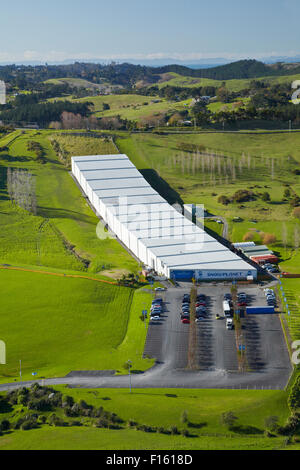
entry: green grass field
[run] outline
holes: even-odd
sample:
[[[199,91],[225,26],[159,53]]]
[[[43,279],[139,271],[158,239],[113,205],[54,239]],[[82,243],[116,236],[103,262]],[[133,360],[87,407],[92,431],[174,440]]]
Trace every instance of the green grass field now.
[[[252,133],[207,133],[184,135],[153,135],[145,134],[133,135],[129,138],[118,138],[117,143],[122,153],[127,153],[133,162],[167,199],[172,203],[179,200],[189,203],[204,204],[206,209],[216,215],[223,215],[228,219],[231,241],[242,241],[243,236],[250,230],[262,231],[275,234],[278,241],[270,248],[281,256],[283,269],[298,273],[300,256],[295,244],[295,230],[300,230],[299,221],[292,217],[292,208],[288,201],[283,201],[283,195],[286,187],[300,196],[300,179],[292,171],[299,168],[300,160],[300,133]],[[257,195],[256,200],[242,204],[234,203],[225,206],[218,202],[218,196],[223,195],[230,197],[239,189],[251,190]],[[181,144],[194,144],[195,152],[187,152],[180,149]],[[269,192],[271,199],[270,203],[263,202],[260,195],[264,192]],[[233,217],[242,217],[243,223],[233,223]],[[197,155],[197,148],[204,149],[204,154]],[[258,220],[256,225],[251,220]]]
[[[52,135],[51,131],[41,132],[30,131],[23,134],[16,132],[0,141],[0,146],[9,144],[9,152],[0,152],[0,191],[1,235],[0,262],[35,264],[60,268],[86,270],[85,259],[89,262],[89,271],[95,273],[109,270],[112,276],[117,277],[125,272],[136,272],[138,266],[136,262],[115,239],[99,240],[96,235],[96,228],[99,221],[87,204],[67,170],[56,156],[48,137]],[[14,207],[8,199],[6,185],[6,167],[26,169],[36,176],[36,186],[38,209],[38,218]],[[101,139],[86,138],[86,153],[116,153],[111,143],[106,143]],[[62,142],[66,149],[75,154],[83,153],[85,149],[84,138],[80,137],[60,136]],[[31,140],[39,142],[44,150],[46,163],[42,165],[27,149],[27,143]]]
[[[285,318],[288,325],[290,334],[293,341],[300,340],[300,279],[281,279],[282,284],[290,313],[290,316],[287,310],[288,309],[284,308]],[[282,299],[282,304],[285,308],[285,303],[283,300],[283,295],[281,295],[281,290],[279,289],[280,294]]]
[[[113,369],[122,372],[125,361],[130,357],[135,367],[142,370],[152,365],[153,361],[141,359],[145,341],[145,328],[139,317],[144,306],[148,309],[151,302],[151,291],[143,290],[135,292],[131,289],[88,280],[59,277],[36,273],[0,270],[1,314],[1,338],[7,345],[7,365],[0,367],[0,382],[11,382],[18,379],[19,360],[22,359],[23,378],[30,381],[32,372],[38,372],[38,377],[61,377],[73,370],[90,370]]]
[[[185,109],[191,104],[191,99],[183,100],[185,101],[173,102],[161,98],[131,94],[122,94],[118,95],[91,96],[75,99],[70,95],[67,99],[70,101],[85,102],[89,102],[93,103],[92,113],[97,117],[110,117],[120,115],[121,118],[136,121],[140,121],[149,117],[150,116],[157,116],[157,121],[159,121],[161,115],[167,113],[171,114]],[[103,104],[105,103],[109,105],[111,109],[103,111]],[[59,98],[61,100],[67,98]],[[157,100],[160,102],[153,102]],[[54,99],[49,100],[53,101]]]
[[[113,450],[140,449],[189,450],[246,449],[267,450],[284,448],[285,437],[269,437],[264,436],[265,419],[270,416],[278,416],[280,424],[284,424],[289,414],[286,402],[286,392],[276,391],[199,390],[156,389],[134,390],[132,394],[123,389],[114,390],[110,389],[100,390],[66,389],[62,387],[55,387],[65,393],[74,397],[76,401],[82,399],[98,408],[102,405],[106,410],[116,413],[125,421],[131,420],[150,426],[169,428],[174,425],[181,429],[187,426],[181,423],[181,415],[185,411],[191,424],[188,428],[193,437],[189,438],[154,433],[146,433],[130,429],[112,430],[107,430],[84,427],[51,428],[47,426],[31,431],[17,431],[0,437],[0,449],[98,449]],[[220,415],[227,411],[233,411],[238,419],[234,431],[220,425]],[[157,409],[159,413],[152,412]]]
[[[50,140],[55,139],[63,148],[69,152],[70,156],[98,155],[100,154],[107,155],[115,154],[117,152],[115,147],[111,141],[107,139],[99,137],[95,133],[95,137],[83,136],[70,133],[68,135],[61,132],[57,132],[50,136]]]
[[[217,88],[221,86],[223,82],[223,80],[218,80],[203,78],[199,78],[184,76],[172,72],[167,74],[168,81],[167,79],[158,84],[160,88],[166,86],[191,87],[195,87],[214,86]],[[300,80],[300,74],[294,75],[273,76],[261,77],[254,79],[258,81],[263,81],[267,82],[271,84],[282,83],[291,83],[295,80]],[[250,84],[253,79],[231,79],[229,80],[224,80],[227,86],[228,90],[234,92],[238,92],[249,87]]]

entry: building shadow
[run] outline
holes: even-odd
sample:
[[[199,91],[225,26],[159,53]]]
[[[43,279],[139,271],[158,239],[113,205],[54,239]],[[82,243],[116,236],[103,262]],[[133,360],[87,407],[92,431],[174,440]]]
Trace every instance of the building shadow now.
[[[177,192],[162,178],[158,174],[155,170],[151,169],[142,169],[144,170],[139,170],[142,175],[149,184],[171,205],[176,203],[182,206],[184,205],[184,202],[178,192]]]

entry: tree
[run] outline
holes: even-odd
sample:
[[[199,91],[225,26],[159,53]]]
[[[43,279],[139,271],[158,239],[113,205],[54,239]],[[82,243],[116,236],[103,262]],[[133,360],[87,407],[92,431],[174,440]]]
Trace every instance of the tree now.
[[[287,227],[285,223],[283,223],[282,226],[282,243],[286,251],[288,240],[288,236]]]
[[[287,189],[289,188],[285,189],[284,193],[283,197],[284,195],[284,198],[289,198],[291,195],[291,193],[289,189]]]
[[[188,422],[188,414],[186,410],[184,410],[181,415],[181,418],[180,419],[182,424],[187,424]]]
[[[262,240],[265,245],[269,245],[275,243],[276,241],[277,240],[275,235],[270,233],[264,233],[263,238]]]
[[[270,416],[265,419],[265,428],[273,432],[277,430],[278,426],[279,419],[278,416]]]
[[[251,241],[254,239],[254,233],[252,232],[248,232],[243,236],[243,240],[244,242]]]
[[[183,120],[182,116],[178,113],[174,113],[176,114],[173,114],[170,118],[168,122],[170,126],[172,126],[176,125],[181,122],[183,121]]]
[[[219,203],[224,205],[228,205],[230,203],[230,199],[226,196],[222,195],[220,197],[219,195],[218,202]]]
[[[102,107],[103,109],[103,111],[110,110],[110,105],[107,103],[103,103]]]
[[[224,412],[221,416],[220,420],[222,425],[227,427],[230,428],[234,425],[235,421],[238,419],[231,410],[227,412]]]
[[[225,85],[221,87],[217,90],[217,95],[218,101],[225,103],[229,102],[230,96],[230,94]]]
[[[9,420],[5,419],[4,420],[3,419],[1,423],[0,421],[0,430],[3,431],[8,431],[10,428],[10,424]]]
[[[261,197],[263,201],[268,202],[271,200],[270,195],[268,192],[264,192]]]
[[[300,206],[296,207],[295,207],[292,213],[293,217],[300,219]]]
[[[300,243],[300,236],[299,227],[297,224],[294,229],[294,247],[296,251],[298,251]]]

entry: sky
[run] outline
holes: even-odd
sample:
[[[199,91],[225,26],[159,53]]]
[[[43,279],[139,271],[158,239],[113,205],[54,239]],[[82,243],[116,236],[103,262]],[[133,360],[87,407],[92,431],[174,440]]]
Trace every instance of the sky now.
[[[121,0],[15,0],[11,2],[0,1],[0,62],[40,61],[47,62],[75,59],[82,60],[94,59],[121,60],[131,59],[142,60],[170,58],[176,60],[191,61],[212,58],[223,58],[237,60],[241,58],[260,58],[276,56],[294,56],[300,53],[300,30],[299,26],[300,8],[300,0]]]

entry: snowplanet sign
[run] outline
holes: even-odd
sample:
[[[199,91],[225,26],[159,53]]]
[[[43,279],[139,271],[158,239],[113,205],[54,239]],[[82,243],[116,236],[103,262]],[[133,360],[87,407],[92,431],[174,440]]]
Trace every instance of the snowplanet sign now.
[[[196,280],[202,279],[217,278],[221,279],[246,278],[249,276],[253,276],[253,272],[251,271],[229,272],[231,271],[200,271],[196,270],[195,274]]]

